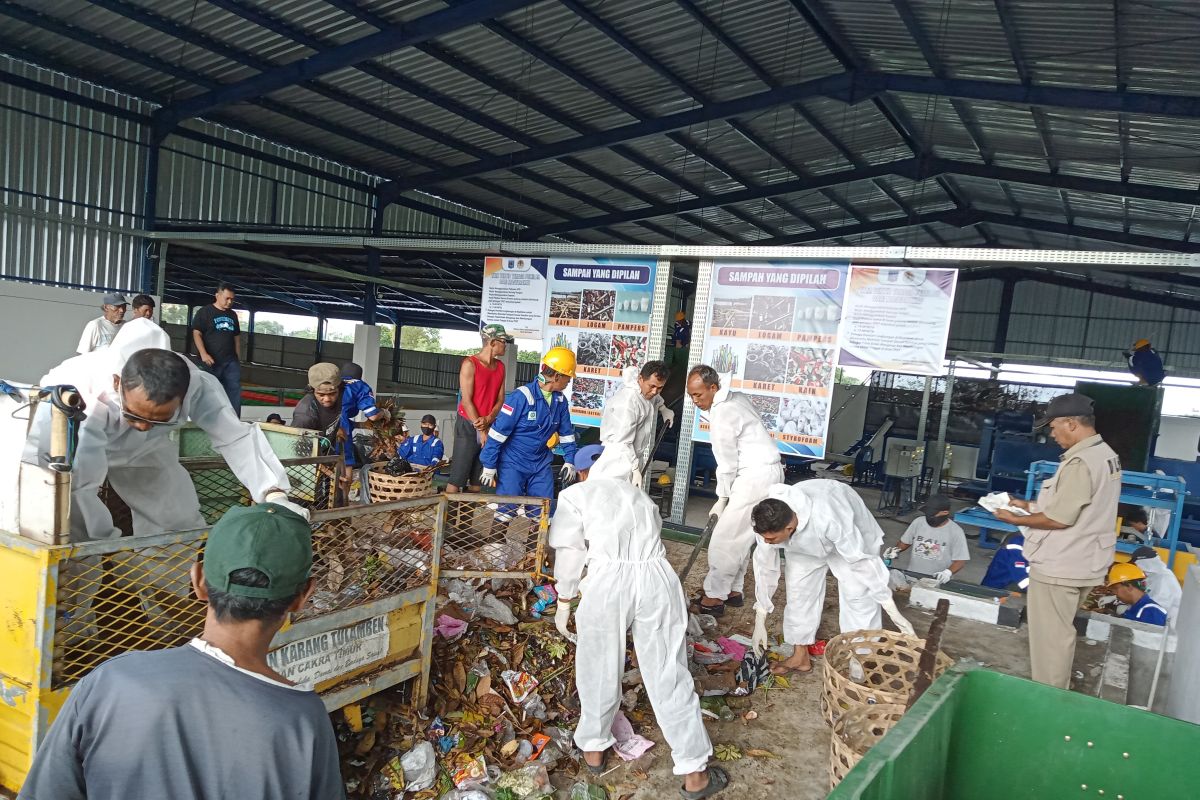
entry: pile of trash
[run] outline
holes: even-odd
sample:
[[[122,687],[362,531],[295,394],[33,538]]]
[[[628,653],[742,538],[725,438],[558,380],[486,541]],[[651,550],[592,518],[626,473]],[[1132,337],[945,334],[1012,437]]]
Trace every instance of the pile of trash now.
[[[497,581],[498,587],[483,588],[479,581],[444,580],[435,616],[435,636],[427,707],[416,709],[407,701],[413,686],[403,685],[333,716],[341,748],[348,797],[375,800],[535,800],[552,797],[568,800],[607,800],[611,788],[615,800],[633,794],[636,784],[610,784],[605,776],[591,778],[571,737],[580,712],[574,684],[575,648],[554,629],[555,588],[549,583],[531,588],[518,581]],[[717,636],[714,617],[692,615],[689,628],[689,659],[706,720],[754,720],[750,693],[782,680],[770,675],[766,658],[756,657],[746,638]],[[625,763],[640,759],[655,743],[634,730],[652,722],[653,717],[631,649],[623,679],[622,708],[613,724],[615,754]],[[775,757],[770,753],[717,744],[717,758],[730,760],[747,756]]]

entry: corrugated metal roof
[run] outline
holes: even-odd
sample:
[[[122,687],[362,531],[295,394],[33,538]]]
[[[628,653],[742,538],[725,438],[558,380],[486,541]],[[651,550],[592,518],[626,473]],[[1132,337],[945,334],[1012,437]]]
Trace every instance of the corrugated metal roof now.
[[[1143,196],[1157,187],[1193,190],[1200,181],[1200,121],[1184,117],[1045,107],[1003,101],[891,93],[853,103],[820,95],[748,108],[740,115],[593,145],[592,135],[838,73],[848,64],[879,72],[1038,86],[1200,95],[1195,46],[1200,24],[1193,0],[1100,4],[1085,0],[813,0],[543,0],[394,52],[206,113],[207,118],[448,198],[523,225],[545,225],[652,206],[651,230],[635,221],[578,236],[594,241],[662,236],[664,229],[681,241],[764,240],[801,234],[818,225],[856,241],[1008,244],[1020,246],[1101,246],[1110,231],[1129,246],[1167,246],[1190,235],[1191,204],[1069,190],[968,176],[916,181],[894,174],[870,180],[854,177],[855,168],[930,155],[975,164],[1139,184]],[[372,35],[384,26],[421,19],[448,9],[440,0],[64,0],[18,0],[0,7],[0,49],[52,68],[95,78],[157,104],[170,104]],[[923,213],[974,209],[1006,217],[961,228],[949,217],[907,230],[861,231],[863,224]],[[849,172],[848,184],[771,199],[765,185],[835,172]],[[572,146],[514,169],[507,162],[561,141]],[[1074,240],[1053,225],[1088,226],[1101,241]],[[700,196],[704,202],[682,212],[672,206]],[[1130,235],[1155,238],[1150,244],[1129,244]]]

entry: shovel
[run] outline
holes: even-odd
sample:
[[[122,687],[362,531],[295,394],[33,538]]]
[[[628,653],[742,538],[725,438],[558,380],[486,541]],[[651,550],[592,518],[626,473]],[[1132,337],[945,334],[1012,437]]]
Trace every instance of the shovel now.
[[[705,547],[710,539],[718,519],[718,515],[713,514],[708,518],[707,525],[697,540],[689,557],[683,569],[679,574],[679,578],[681,585],[685,582],[696,560],[701,549]]]

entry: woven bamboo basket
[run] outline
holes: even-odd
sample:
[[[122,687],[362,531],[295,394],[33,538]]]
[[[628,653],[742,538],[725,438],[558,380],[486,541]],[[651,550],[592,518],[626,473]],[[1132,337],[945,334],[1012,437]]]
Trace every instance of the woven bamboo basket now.
[[[885,703],[872,705],[859,705],[844,712],[833,725],[830,752],[830,788],[834,789],[846,775],[863,757],[870,748],[880,741],[887,732],[900,720],[906,709],[904,704]]]
[[[876,704],[906,704],[918,673],[918,664],[924,639],[886,630],[866,630],[844,633],[830,639],[824,653],[822,711],[827,724],[833,725],[842,714],[857,706]],[[940,651],[935,662],[934,677],[938,676],[953,664],[952,660]],[[852,656],[861,665],[864,673],[862,683],[850,679],[850,665]]]
[[[377,462],[372,464],[368,474],[368,490],[371,502],[375,503],[432,496],[435,492],[432,483],[434,474],[442,465],[431,466],[402,476],[394,476],[382,471],[387,462]]]

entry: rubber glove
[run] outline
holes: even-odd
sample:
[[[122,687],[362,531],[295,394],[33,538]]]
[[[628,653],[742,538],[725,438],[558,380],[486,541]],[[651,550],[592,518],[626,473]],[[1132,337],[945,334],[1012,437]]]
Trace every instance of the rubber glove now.
[[[895,559],[899,556],[901,551],[899,550],[898,546],[893,546],[888,548],[883,552],[882,557],[885,560],[890,561]]]
[[[632,471],[631,478],[633,485],[640,487],[643,485],[644,477],[640,469],[634,467]]]
[[[756,614],[754,630],[752,638],[752,644],[756,654],[760,655],[766,651],[769,645],[768,636],[766,625],[767,611],[756,608]]]
[[[496,487],[497,469],[495,468],[484,468],[481,473],[480,482],[481,486]]]
[[[730,498],[724,497],[720,497],[712,507],[709,513],[709,517],[716,516],[719,518],[727,506]]]
[[[578,473],[576,467],[570,463],[564,463],[559,473],[561,481],[565,484],[573,483],[577,479]]]
[[[915,636],[914,630],[910,622],[901,615],[897,607],[893,598],[888,598],[886,602],[881,603],[882,610],[897,628],[903,633],[910,636]]]
[[[556,628],[562,636],[572,643],[576,642],[577,637],[568,630],[568,625],[571,615],[571,607],[570,600],[560,597],[558,599],[554,619],[554,623]]]
[[[306,521],[310,521],[310,515],[308,509],[289,500],[287,494],[280,490],[275,490],[268,493],[264,498],[264,502],[284,508],[300,516]]]
[[[953,574],[949,568],[947,568],[937,573],[933,576],[937,581],[939,585],[944,584],[950,580]]]
[[[391,412],[387,409],[379,409],[376,415],[370,420],[374,422],[386,422],[391,420]]]
[[[661,419],[667,427],[672,427],[675,419],[675,412],[666,406],[664,405],[659,410]]]

